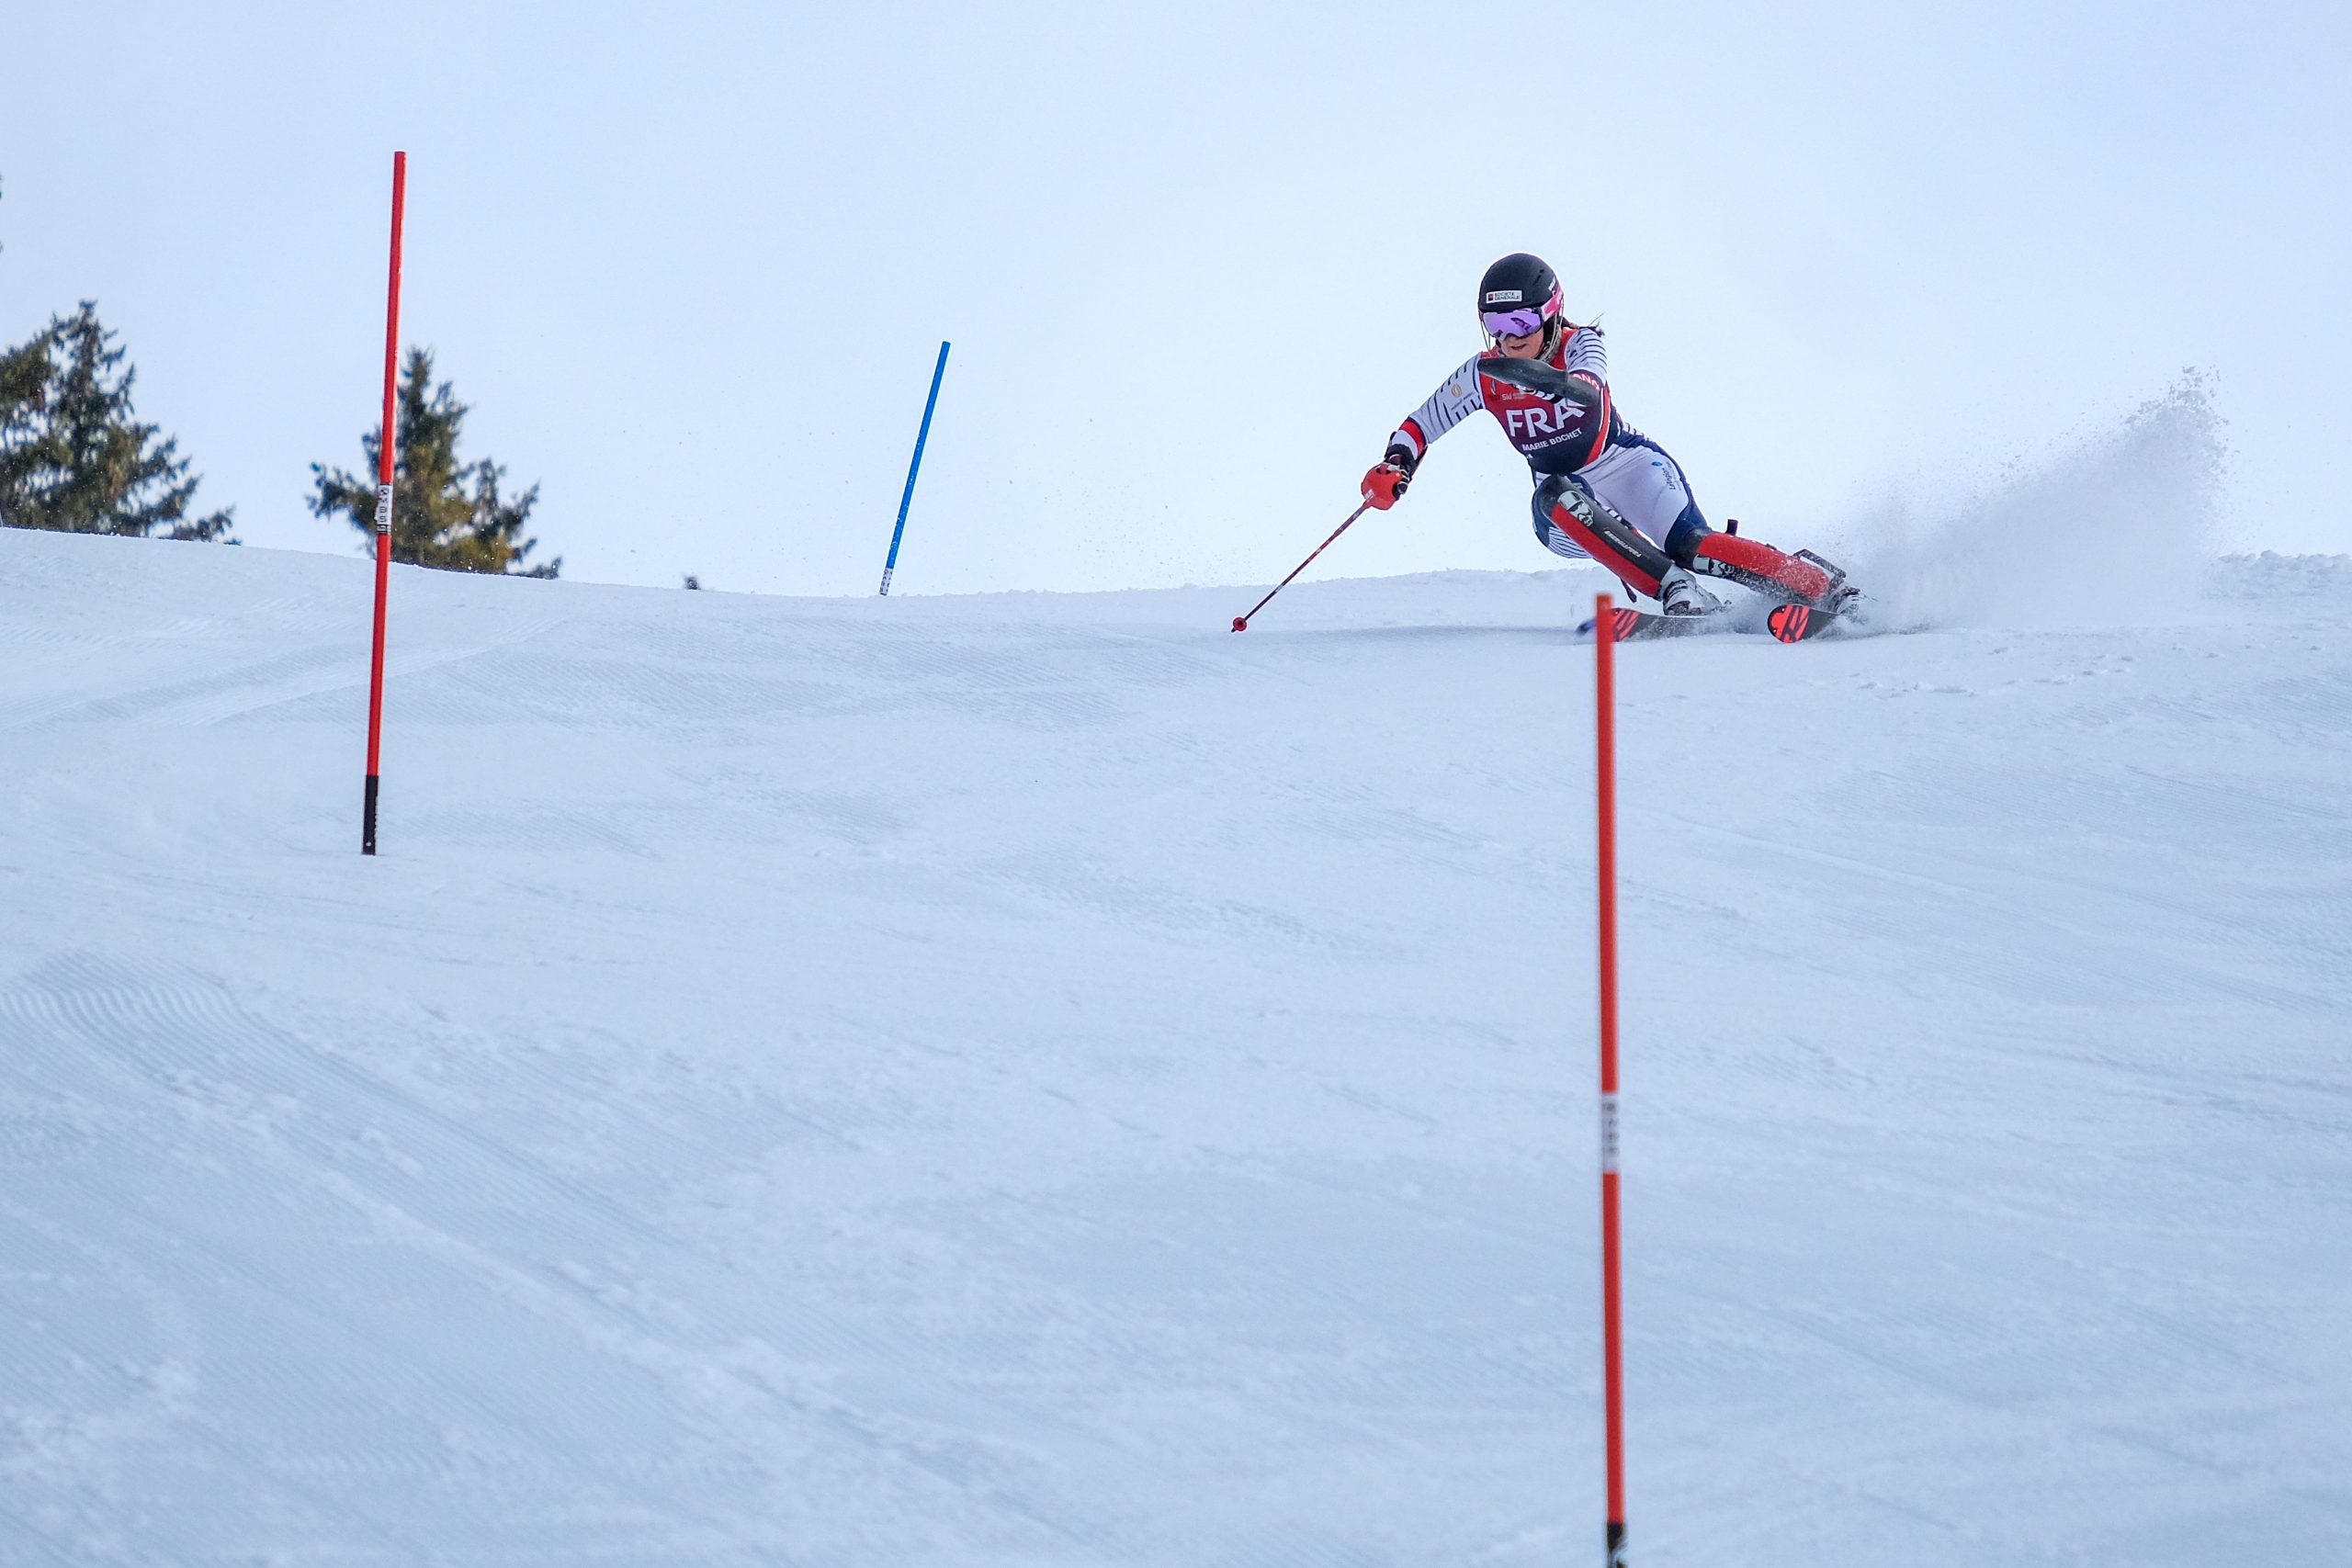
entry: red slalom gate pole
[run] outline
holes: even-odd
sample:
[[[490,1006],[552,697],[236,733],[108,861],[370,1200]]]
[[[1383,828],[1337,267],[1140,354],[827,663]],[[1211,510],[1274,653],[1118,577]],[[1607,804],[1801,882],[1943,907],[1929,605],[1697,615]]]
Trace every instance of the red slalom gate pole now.
[[[1370,508],[1371,502],[1367,500],[1347,517],[1338,528],[1286,577],[1245,615],[1235,618],[1230,630],[1237,632],[1247,630],[1249,621],[1284,587]]]
[[[1620,1290],[1619,1156],[1617,1057],[1618,1035],[1613,690],[1613,637],[1607,634],[1613,612],[1610,594],[1596,599],[1596,697],[1601,1224],[1606,1480],[1606,1568],[1624,1568],[1626,1543],[1623,1490],[1622,1340]]]
[[[382,417],[380,427],[378,502],[375,516],[376,565],[368,724],[363,814],[363,854],[376,854],[379,785],[380,736],[396,445],[396,387],[405,169],[405,151],[394,153]]]

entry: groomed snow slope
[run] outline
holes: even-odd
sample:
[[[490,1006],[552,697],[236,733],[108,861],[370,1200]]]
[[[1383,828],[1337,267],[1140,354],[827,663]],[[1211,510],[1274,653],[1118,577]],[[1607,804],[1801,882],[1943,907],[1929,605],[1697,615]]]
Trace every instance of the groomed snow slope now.
[[[1600,1529],[1588,650],[1561,635],[1596,585],[1582,572],[1302,584],[1237,637],[1247,590],[848,603],[395,574],[382,856],[357,855],[369,569],[356,559],[6,533],[0,563],[0,1561],[75,1564],[1512,1565],[1598,1561]],[[1984,612],[1917,635],[1788,648],[1740,637],[1622,651],[1631,1513],[1634,1562],[1648,1565],[2346,1563],[2352,1536],[2352,559],[2222,565],[2180,605],[2093,630]]]

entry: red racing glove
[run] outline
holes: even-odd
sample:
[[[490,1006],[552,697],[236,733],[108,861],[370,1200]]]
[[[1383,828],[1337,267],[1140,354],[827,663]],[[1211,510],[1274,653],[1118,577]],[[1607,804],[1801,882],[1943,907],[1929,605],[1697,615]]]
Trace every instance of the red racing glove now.
[[[1385,511],[1392,507],[1404,493],[1416,466],[1414,456],[1400,446],[1392,446],[1381,462],[1367,472],[1360,489],[1363,499],[1373,508]]]
[[[1369,469],[1363,481],[1360,494],[1374,509],[1385,511],[1393,506],[1404,492],[1410,479],[1402,469],[1385,462]]]

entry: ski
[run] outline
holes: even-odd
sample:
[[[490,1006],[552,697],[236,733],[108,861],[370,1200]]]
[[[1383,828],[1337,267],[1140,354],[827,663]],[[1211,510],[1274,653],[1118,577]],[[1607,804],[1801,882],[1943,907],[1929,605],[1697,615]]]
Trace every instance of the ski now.
[[[1611,611],[1611,639],[1618,642],[1709,635],[1763,633],[1783,643],[1795,643],[1828,634],[1841,627],[1839,612],[1794,604],[1775,605],[1760,622],[1729,609],[1702,615],[1674,616],[1621,607]],[[1587,639],[1595,636],[1596,621],[1589,618],[1577,627],[1577,635]]]
[[[1792,643],[1812,638],[1833,629],[1839,622],[1839,612],[1793,603],[1776,605],[1766,617],[1766,631],[1781,643]]]
[[[1720,612],[1697,615],[1672,616],[1624,607],[1613,607],[1609,614],[1611,640],[1620,642],[1734,632],[1737,630],[1726,614]],[[1578,637],[1590,638],[1596,635],[1596,620],[1589,617],[1577,627]]]

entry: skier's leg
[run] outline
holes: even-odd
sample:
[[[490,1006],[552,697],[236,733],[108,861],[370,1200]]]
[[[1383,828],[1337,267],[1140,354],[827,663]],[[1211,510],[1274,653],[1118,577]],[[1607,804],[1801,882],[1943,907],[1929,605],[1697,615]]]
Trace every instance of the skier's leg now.
[[[1736,582],[1774,598],[1794,599],[1816,607],[1834,604],[1840,596],[1844,574],[1815,556],[1785,553],[1760,541],[1716,532],[1707,525],[1676,461],[1653,441],[1627,428],[1608,451],[1577,475],[1605,503],[1658,540],[1672,565],[1702,575]]]
[[[1574,481],[1598,502],[1601,510],[1630,524],[1648,547],[1646,561],[1657,586],[1646,589],[1668,615],[1702,615],[1722,606],[1689,572],[1687,558],[1678,554],[1677,547],[1708,528],[1678,464],[1662,449],[1629,429],[1621,431],[1602,456],[1577,472]]]
[[[1706,523],[1677,463],[1652,441],[1628,430],[1603,456],[1574,476],[1547,476],[1540,481],[1532,501],[1537,536],[1554,552],[1572,558],[1589,556],[1618,576],[1630,590],[1659,600],[1670,609],[1713,607],[1687,575],[1693,572],[1739,583],[1771,597],[1834,608],[1849,594],[1842,571],[1807,551],[1791,555],[1757,540],[1717,532]]]
[[[1792,599],[1816,608],[1834,608],[1852,592],[1844,588],[1844,573],[1808,551],[1789,554],[1757,540],[1712,531],[1691,540],[1690,570],[1738,583],[1772,596]]]
[[[1576,479],[1610,510],[1629,522],[1675,559],[1672,548],[1677,533],[1705,532],[1708,527],[1679,465],[1657,444],[1629,428],[1621,428],[1601,456],[1577,472]]]
[[[1656,597],[1662,578],[1675,567],[1658,546],[1569,476],[1544,476],[1532,500],[1538,536],[1555,553],[1573,558],[1589,556],[1622,580],[1634,592]]]

